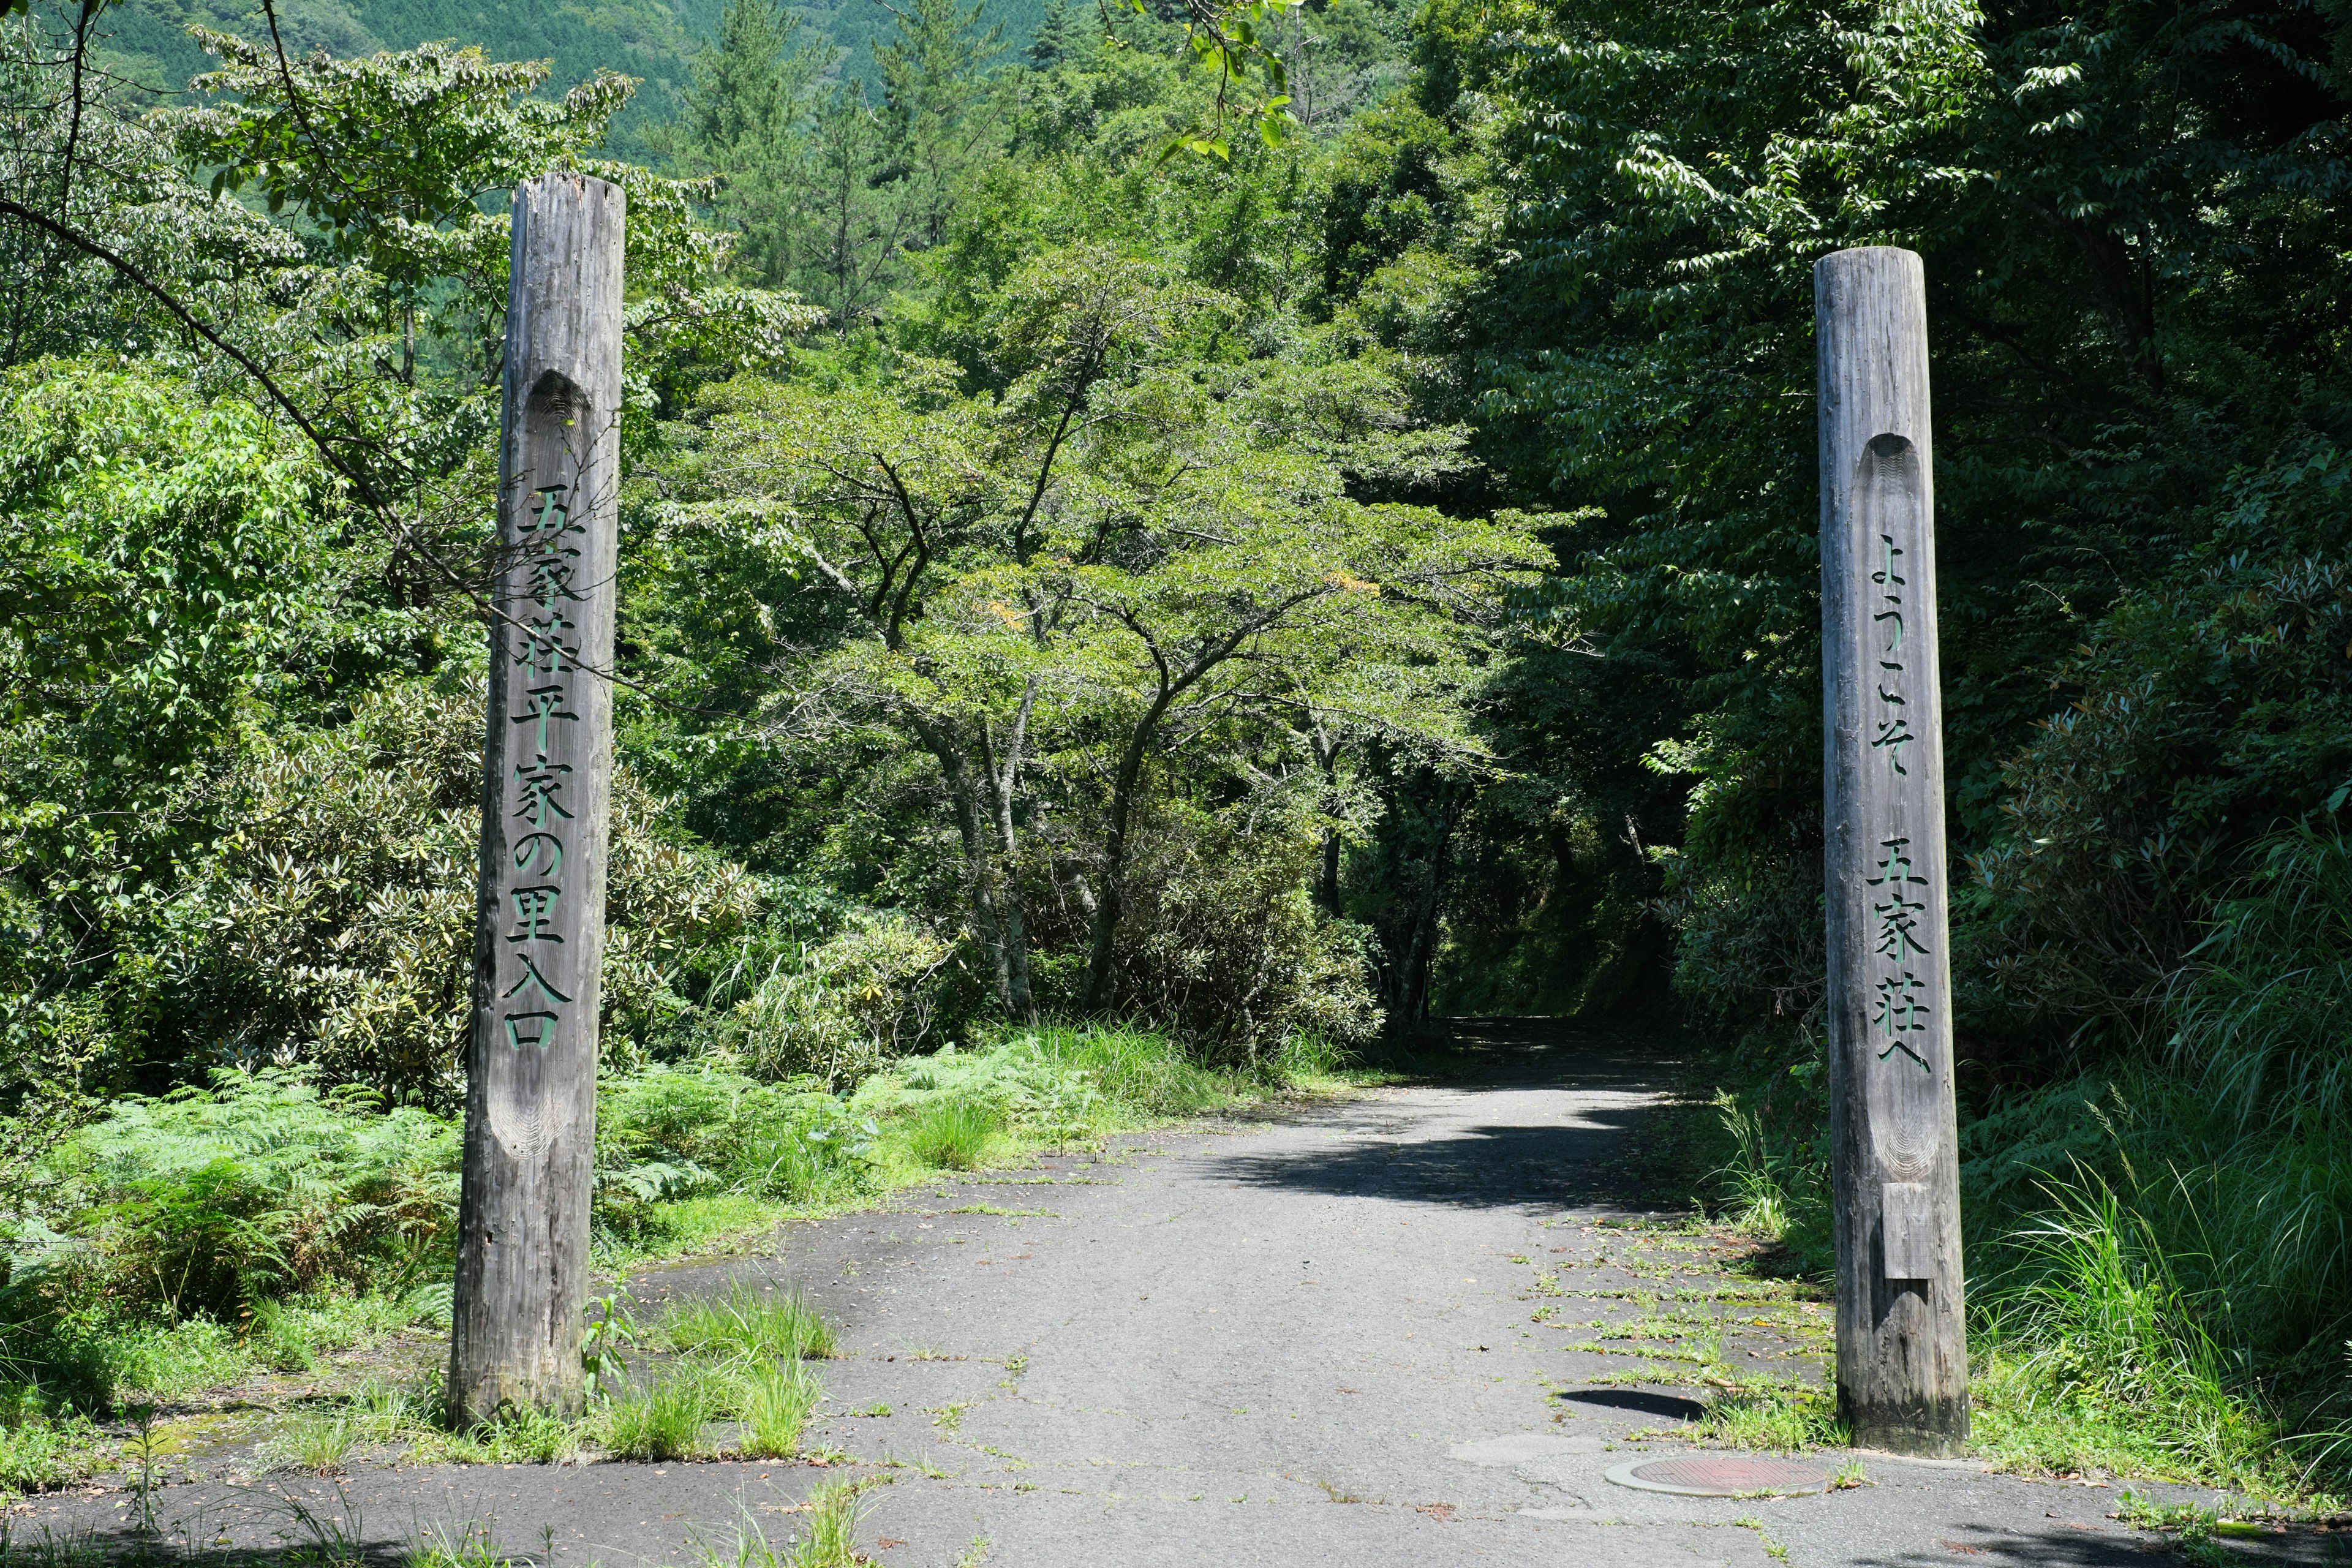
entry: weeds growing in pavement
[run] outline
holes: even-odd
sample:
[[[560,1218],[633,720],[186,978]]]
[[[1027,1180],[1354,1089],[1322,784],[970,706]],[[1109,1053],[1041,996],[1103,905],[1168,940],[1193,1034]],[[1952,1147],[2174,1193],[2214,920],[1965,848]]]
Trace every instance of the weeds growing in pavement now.
[[[470,1522],[458,1527],[454,1536],[447,1530],[437,1530],[418,1539],[411,1548],[404,1568],[509,1568],[515,1560],[496,1546],[487,1527]]]
[[[1826,1391],[1793,1385],[1762,1384],[1720,1394],[1707,1405],[1706,1415],[1681,1435],[1699,1442],[1717,1442],[1747,1448],[1793,1451],[1816,1447],[1849,1446],[1852,1437],[1836,1417],[1832,1398]]]
[[[692,1551],[702,1568],[857,1568],[869,1561],[856,1548],[856,1533],[866,1510],[858,1502],[863,1491],[887,1480],[878,1477],[858,1481],[842,1481],[818,1487],[793,1513],[797,1524],[793,1536],[781,1548],[748,1511],[732,1542],[724,1543],[697,1531],[692,1539]]]
[[[421,1458],[462,1463],[499,1464],[559,1464],[576,1458],[583,1445],[585,1423],[567,1420],[541,1411],[518,1411],[454,1435],[433,1426],[419,1429],[415,1445]]]
[[[743,1374],[744,1391],[740,1411],[743,1430],[740,1448],[744,1457],[755,1458],[788,1458],[798,1453],[801,1436],[823,1394],[822,1382],[802,1363],[796,1360],[759,1364]]]
[[[791,1568],[855,1568],[861,1559],[856,1544],[856,1531],[866,1510],[858,1500],[863,1489],[856,1482],[838,1482],[816,1489],[804,1505],[805,1525],[789,1560]]]
[[[704,1426],[723,1413],[725,1402],[718,1395],[709,1369],[687,1366],[662,1379],[617,1390],[596,1416],[594,1425],[603,1447],[614,1457],[639,1460],[669,1460],[693,1458],[701,1452],[700,1436]]]
[[[674,1306],[656,1330],[658,1342],[679,1353],[741,1355],[784,1360],[831,1357],[837,1348],[837,1333],[801,1291],[756,1288],[739,1279],[723,1297],[692,1300]]]
[[[351,1414],[320,1415],[302,1417],[262,1446],[263,1457],[275,1467],[291,1468],[323,1476],[341,1474],[347,1458],[361,1438],[363,1417]]]
[[[0,1515],[0,1568],[106,1568],[107,1552],[91,1530],[60,1533],[47,1524],[37,1531],[22,1528],[20,1521]]]

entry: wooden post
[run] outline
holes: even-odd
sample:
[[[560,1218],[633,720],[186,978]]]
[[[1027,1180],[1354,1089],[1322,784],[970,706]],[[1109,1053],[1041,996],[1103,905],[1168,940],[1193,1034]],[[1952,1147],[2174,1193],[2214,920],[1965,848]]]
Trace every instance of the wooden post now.
[[[607,839],[618,465],[625,193],[603,180],[553,173],[518,186],[514,194],[500,482],[476,952],[458,1255],[448,1389],[449,1417],[462,1428],[511,1408],[575,1413],[583,1400],[582,1342],[586,1295]]]
[[[1916,253],[1888,247],[1840,250],[1816,263],[1824,677],[1829,1043],[1836,1254],[1836,1377],[1840,1412],[1860,1446],[1948,1458],[1965,1448],[1969,1418],[1952,1055],[1935,581],[1928,364],[1923,267]]]

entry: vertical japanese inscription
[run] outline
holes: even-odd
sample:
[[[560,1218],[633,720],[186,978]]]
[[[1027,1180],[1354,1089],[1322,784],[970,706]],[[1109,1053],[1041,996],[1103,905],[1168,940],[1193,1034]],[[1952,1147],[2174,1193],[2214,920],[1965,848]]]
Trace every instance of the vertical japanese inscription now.
[[[448,1390],[453,1416],[463,1426],[512,1407],[576,1411],[581,1402],[606,853],[613,637],[625,196],[616,185],[556,173],[518,185],[515,195],[486,746],[472,1022],[467,1054],[466,1138]]]
[[[1860,1443],[1914,1453],[1952,1455],[1964,1445],[1969,1419],[1954,1111],[1936,607],[1926,289],[1919,258],[1894,247],[1863,247],[1825,256],[1815,267],[1819,366],[1829,1059],[1837,1268],[1837,1382],[1840,1408]]]
[[[508,639],[513,667],[506,681],[513,838],[505,895],[512,919],[499,962],[503,988],[499,991],[504,1041],[510,1049],[548,1048],[576,998],[549,977],[548,970],[571,968],[548,952],[563,945],[565,829],[579,820],[562,796],[576,764],[567,760],[582,715],[572,707],[572,684],[581,664],[573,612],[583,599],[577,581],[585,529],[571,516],[574,484],[549,483],[532,488],[514,550],[523,598],[512,604]],[[566,399],[550,398],[543,416],[571,425]],[[572,856],[575,878],[583,857]]]
[[[1865,552],[1851,569],[1866,579],[1853,584],[1853,600],[1870,613],[1864,687],[1870,761],[1862,764],[1859,792],[1883,809],[1870,813],[1877,826],[1865,850],[1866,865],[1850,871],[1863,882],[1874,1055],[1879,1063],[1902,1065],[1933,1076],[1936,1070],[1927,1042],[1944,1004],[1934,964],[1940,946],[1941,899],[1929,875],[1941,869],[1940,826],[1933,837],[1933,855],[1921,852],[1930,840],[1917,816],[1918,784],[1906,760],[1919,762],[1937,752],[1912,729],[1912,714],[1932,712],[1937,704],[1920,688],[1931,627],[1923,624],[1926,553],[1925,479],[1913,442],[1898,435],[1880,434],[1868,442],[1860,457],[1853,495]]]

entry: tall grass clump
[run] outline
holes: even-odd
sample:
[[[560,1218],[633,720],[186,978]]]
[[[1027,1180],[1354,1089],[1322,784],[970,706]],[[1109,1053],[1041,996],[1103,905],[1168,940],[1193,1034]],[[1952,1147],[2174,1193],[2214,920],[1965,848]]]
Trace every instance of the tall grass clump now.
[[[1718,1442],[1745,1448],[1787,1451],[1851,1445],[1851,1434],[1836,1415],[1833,1398],[1825,1389],[1779,1384],[1753,1384],[1717,1394],[1707,1405],[1706,1415],[1690,1434],[1696,1440]]]
[[[1216,1108],[1233,1099],[1236,1089],[1232,1075],[1197,1063],[1178,1042],[1165,1035],[1129,1026],[1045,1027],[1034,1036],[1036,1052],[1046,1061],[1084,1076],[1109,1102],[1133,1117],[1157,1118],[1195,1114]]]
[[[672,1309],[656,1331],[662,1342],[676,1352],[752,1357],[781,1362],[831,1357],[837,1349],[837,1332],[802,1292],[758,1289],[738,1280],[723,1297],[695,1300]]]
[[[746,1510],[742,1524],[732,1541],[724,1542],[697,1531],[692,1537],[692,1550],[701,1568],[856,1568],[874,1560],[858,1551],[855,1535],[866,1510],[859,1501],[862,1492],[876,1480],[830,1482],[813,1490],[799,1510],[799,1525],[793,1537],[782,1547],[766,1534],[763,1525]]]
[[[996,1104],[978,1095],[959,1093],[940,1096],[925,1101],[915,1112],[905,1135],[908,1147],[923,1163],[947,1170],[969,1171],[980,1167],[1004,1133],[1003,1112]]]
[[[798,1454],[802,1436],[823,1394],[822,1382],[797,1360],[757,1364],[744,1373],[744,1388],[740,1406],[742,1431],[739,1450],[745,1458],[783,1459]]]
[[[2004,1269],[1979,1291],[1977,1342],[1986,1354],[1981,1380],[1995,1395],[1990,1419],[1980,1416],[1979,1439],[1996,1451],[2056,1469],[2098,1468],[2176,1475],[2256,1491],[2273,1491],[2298,1485],[2312,1450],[2291,1440],[2265,1391],[2225,1300],[2184,1285],[2183,1274],[2208,1259],[2124,1202],[2102,1179],[2084,1172],[2075,1183],[2051,1183],[2046,1210],[2009,1233]]]
[[[1763,1110],[1733,1094],[1718,1090],[1713,1102],[1722,1133],[1729,1142],[1731,1153],[1712,1177],[1722,1219],[1735,1228],[1781,1248],[1801,1273],[1825,1273],[1834,1265],[1828,1164],[1815,1143],[1778,1131],[1769,1124]]]
[[[1994,1415],[1994,1440],[2048,1454],[2143,1463],[2203,1480],[2273,1489],[2340,1483],[2352,1472],[2352,1389],[2344,1353],[2352,1331],[2352,843],[2301,827],[2268,839],[2168,996],[2169,1037],[2142,1059],[2009,1101],[1967,1130],[1965,1176],[1979,1337],[1990,1350],[1990,1382],[2015,1419]]]
[[[619,1458],[663,1461],[695,1458],[702,1452],[701,1435],[704,1427],[725,1413],[730,1405],[712,1370],[689,1364],[665,1377],[640,1384],[624,1384],[596,1415],[597,1436],[606,1450]]]

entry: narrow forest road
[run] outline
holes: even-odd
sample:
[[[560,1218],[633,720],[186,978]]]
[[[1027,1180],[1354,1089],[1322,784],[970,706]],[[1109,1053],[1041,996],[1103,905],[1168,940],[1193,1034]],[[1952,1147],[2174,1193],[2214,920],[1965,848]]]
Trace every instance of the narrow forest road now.
[[[1864,1455],[1867,1486],[1789,1499],[1702,1499],[1627,1489],[1604,1479],[1614,1465],[1679,1447],[1670,1430],[1696,1408],[1670,1387],[1674,1366],[1717,1355],[1742,1366],[1818,1379],[1825,1313],[1722,1274],[1709,1238],[1641,1225],[1619,1174],[1671,1072],[1625,1036],[1499,1024],[1484,1029],[1492,1068],[1476,1079],[1322,1102],[1271,1120],[1138,1136],[1108,1152],[923,1188],[889,1210],[793,1227],[777,1256],[652,1274],[635,1284],[641,1302],[722,1289],[733,1279],[804,1286],[843,1327],[842,1356],[823,1365],[828,1404],[808,1443],[845,1452],[843,1463],[357,1468],[341,1485],[279,1476],[265,1486],[359,1517],[365,1535],[390,1544],[485,1524],[509,1552],[578,1565],[701,1561],[711,1548],[732,1568],[747,1520],[782,1548],[811,1489],[846,1475],[889,1477],[868,1492],[859,1546],[887,1568],[1285,1565],[2118,1563],[2151,1561],[2158,1543],[2109,1519],[2118,1493]],[[157,1493],[158,1519],[190,1521],[197,1539],[258,1540],[286,1521],[259,1492],[203,1483]],[[124,1519],[119,1498],[45,1500],[44,1521]]]

